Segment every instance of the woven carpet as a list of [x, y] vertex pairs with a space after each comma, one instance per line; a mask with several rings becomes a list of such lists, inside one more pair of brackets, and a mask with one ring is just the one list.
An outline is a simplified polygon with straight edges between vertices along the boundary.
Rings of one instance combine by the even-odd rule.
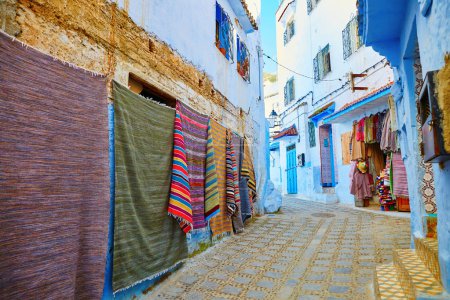
[[177, 106], [177, 111], [181, 116], [183, 132], [185, 141], [189, 178], [191, 190], [190, 190], [193, 215], [193, 229], [198, 229], [206, 227], [205, 212], [205, 181], [206, 155], [208, 120], [208, 117], [200, 114], [188, 106], [178, 101]]
[[210, 121], [212, 140], [213, 138], [214, 156], [216, 169], [220, 211], [217, 215], [211, 218], [210, 225], [213, 239], [217, 239], [217, 238], [232, 232], [232, 228], [231, 219], [227, 216], [226, 193], [226, 133], [227, 129], [212, 119]]
[[249, 192], [249, 197], [252, 205], [256, 201], [257, 197], [256, 190], [256, 183], [255, 174], [252, 156], [249, 145], [248, 144], [246, 139], [243, 140], [244, 155], [241, 170], [241, 176], [246, 177], [247, 177], [248, 181], [247, 181]]
[[105, 78], [64, 64], [31, 48], [27, 48], [0, 33], [0, 223], [0, 299], [100, 299], [102, 294], [108, 235], [109, 203], [107, 91]]
[[238, 174], [236, 154], [233, 141], [234, 139], [233, 134], [229, 131], [227, 132], [226, 165], [226, 198], [228, 211], [227, 212], [232, 219], [233, 228], [236, 233], [242, 232], [244, 227], [241, 214], [240, 202], [239, 185], [239, 178]]
[[401, 156], [400, 152], [397, 152], [392, 154], [392, 164], [393, 176], [392, 174], [393, 180], [393, 193], [396, 197], [397, 196], [409, 197], [408, 188], [406, 169]]
[[185, 233], [188, 233], [192, 228], [193, 221], [191, 200], [189, 178], [186, 154], [186, 150], [181, 120], [181, 118], [178, 112], [176, 112], [174, 130], [174, 141], [173, 156], [172, 171], [170, 192], [168, 212], [169, 214], [179, 221], [180, 226]]
[[167, 215], [171, 173], [174, 124], [175, 111], [131, 92], [127, 88], [115, 83], [113, 88], [115, 112], [115, 139], [116, 177], [113, 282], [113, 290], [116, 292], [146, 279], [152, 278], [165, 272], [180, 260], [187, 257], [187, 248], [186, 237], [176, 220]]
[[208, 124], [208, 136], [207, 145], [206, 168], [205, 191], [205, 215], [206, 221], [211, 221], [209, 220], [220, 212], [219, 199], [218, 182], [214, 151], [214, 144], [211, 125], [211, 119]]

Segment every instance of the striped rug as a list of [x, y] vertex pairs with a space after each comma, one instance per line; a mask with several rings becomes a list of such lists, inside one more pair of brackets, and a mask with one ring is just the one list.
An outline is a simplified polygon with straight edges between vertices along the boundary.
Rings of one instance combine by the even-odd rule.
[[218, 214], [210, 219], [210, 225], [213, 239], [221, 238], [221, 236], [230, 234], [232, 230], [231, 218], [227, 216], [226, 193], [226, 128], [215, 121], [211, 119], [210, 122], [211, 130], [211, 134], [213, 141], [215, 165], [216, 165], [217, 183], [218, 189], [220, 210]]
[[102, 295], [108, 236], [109, 204], [109, 184], [107, 86], [105, 78], [68, 65], [25, 45], [0, 32], [0, 281], [0, 299], [100, 299]]
[[220, 212], [219, 200], [218, 181], [216, 166], [214, 151], [214, 145], [211, 124], [211, 119], [208, 124], [208, 137], [207, 144], [206, 167], [205, 192], [205, 217], [206, 221], [211, 221], [209, 220]]
[[188, 106], [178, 101], [177, 106], [177, 111], [180, 115], [182, 123], [182, 126], [186, 149], [186, 154], [189, 176], [191, 200], [193, 215], [193, 229], [198, 229], [206, 227], [205, 212], [205, 180], [206, 158], [206, 153], [208, 129], [208, 117], [197, 112]]
[[239, 179], [237, 165], [236, 154], [233, 142], [233, 134], [229, 130], [227, 133], [227, 141], [226, 164], [227, 177], [226, 186], [228, 214], [232, 219], [233, 228], [235, 233], [242, 232], [244, 228], [241, 213], [240, 204], [239, 183]]
[[252, 204], [256, 201], [257, 197], [256, 190], [256, 186], [255, 173], [254, 169], [252, 156], [249, 145], [248, 144], [246, 139], [244, 139], [244, 154], [241, 172], [241, 176], [249, 178], [247, 182], [248, 186], [249, 192], [249, 197]]
[[404, 163], [402, 159], [400, 151], [392, 154], [392, 167], [393, 175], [392, 173], [393, 181], [393, 193], [395, 196], [404, 197], [409, 197], [407, 177], [406, 170]]
[[186, 150], [180, 114], [176, 111], [174, 129], [174, 139], [173, 156], [172, 171], [170, 193], [169, 200], [168, 213], [179, 221], [180, 226], [185, 233], [191, 232], [193, 220], [191, 200], [189, 178], [186, 154]]

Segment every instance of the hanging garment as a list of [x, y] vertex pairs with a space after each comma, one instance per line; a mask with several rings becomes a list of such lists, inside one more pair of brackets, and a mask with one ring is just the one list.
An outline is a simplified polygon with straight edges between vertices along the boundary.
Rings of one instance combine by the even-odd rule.
[[366, 157], [365, 145], [364, 141], [357, 141], [357, 138], [354, 138], [357, 134], [358, 123], [354, 123], [353, 126], [353, 132], [356, 134], [352, 134], [352, 147], [351, 158], [352, 160], [365, 159]]
[[210, 225], [213, 239], [217, 239], [224, 235], [229, 235], [232, 231], [232, 227], [231, 218], [227, 216], [226, 189], [226, 174], [227, 176], [226, 167], [226, 128], [215, 121], [211, 119], [210, 121], [212, 140], [213, 138], [214, 157], [216, 168], [218, 190], [220, 211], [217, 215], [211, 218]]
[[384, 119], [383, 127], [382, 132], [381, 140], [380, 145], [381, 150], [386, 151], [390, 150], [390, 141], [391, 137], [390, 132], [391, 132], [390, 127], [390, 115], [391, 114], [387, 113]]
[[177, 103], [178, 112], [181, 118], [186, 150], [186, 154], [190, 186], [191, 190], [190, 191], [193, 215], [193, 229], [198, 229], [206, 227], [205, 212], [205, 181], [206, 155], [208, 128], [208, 117], [197, 112], [188, 106], [179, 101]]
[[350, 150], [351, 140], [352, 132], [348, 132], [341, 135], [341, 139], [342, 159], [342, 164], [345, 165], [350, 164], [351, 159], [351, 155]]
[[206, 166], [205, 189], [205, 218], [208, 223], [211, 218], [218, 214], [220, 211], [219, 201], [218, 180], [215, 158], [214, 151], [214, 144], [212, 131], [211, 124], [211, 119], [208, 124], [208, 136], [207, 147]]
[[369, 144], [375, 142], [374, 136], [373, 133], [374, 129], [373, 116], [370, 116], [365, 119], [364, 128], [365, 128], [364, 139], [365, 143]]
[[388, 100], [389, 110], [391, 122], [390, 125], [390, 127], [392, 131], [396, 131], [397, 129], [397, 118], [396, 114], [395, 101], [392, 95], [390, 94], [389, 93]]
[[232, 222], [235, 233], [243, 232], [243, 227], [240, 205], [239, 182], [236, 159], [233, 142], [233, 134], [228, 131], [227, 134], [227, 152], [226, 156], [227, 172], [227, 199], [228, 215], [232, 218]]
[[371, 187], [369, 179], [369, 174], [367, 173], [362, 173], [358, 171], [356, 171], [354, 175], [353, 180], [352, 188], [350, 192], [357, 197], [358, 200], [362, 200], [364, 199], [371, 198], [372, 196]]
[[168, 210], [169, 214], [179, 221], [180, 226], [185, 233], [187, 233], [191, 231], [193, 224], [193, 217], [190, 191], [189, 176], [186, 155], [186, 150], [181, 119], [179, 112], [178, 113], [179, 108], [177, 106], [177, 111], [175, 115], [174, 132], [174, 140], [173, 155], [172, 170], [170, 192]]
[[383, 131], [383, 127], [384, 121], [386, 114], [387, 113], [383, 112], [378, 115], [378, 120], [376, 128], [376, 141], [377, 143], [381, 143], [382, 135]]
[[379, 125], [379, 114], [375, 114], [372, 118], [373, 127], [372, 128], [372, 142], [375, 143], [377, 142], [377, 132]]
[[365, 118], [362, 118], [357, 124], [356, 137], [356, 141], [360, 141], [364, 142], [365, 137], [364, 134]]
[[95, 76], [84, 70], [72, 67], [23, 44], [0, 32], [0, 232], [0, 299], [100, 299], [102, 295], [107, 247], [110, 194], [109, 183], [107, 85], [105, 76]]
[[170, 189], [175, 111], [169, 108], [135, 94], [123, 86], [114, 82], [113, 89], [115, 116], [115, 153], [116, 175], [115, 208], [114, 239], [113, 274], [113, 290], [117, 292], [145, 279], [152, 279], [171, 268], [178, 262], [188, 256], [186, 237], [176, 220], [167, 215], [168, 203]]
[[349, 189], [350, 193], [352, 191], [353, 181], [354, 175], [357, 169], [356, 167], [357, 163], [357, 161], [351, 161], [350, 164], [350, 169], [349, 174], [350, 182]]
[[393, 188], [393, 193], [397, 198], [397, 196], [404, 197], [409, 197], [407, 178], [406, 169], [401, 156], [401, 153], [397, 152], [392, 154], [392, 166]]

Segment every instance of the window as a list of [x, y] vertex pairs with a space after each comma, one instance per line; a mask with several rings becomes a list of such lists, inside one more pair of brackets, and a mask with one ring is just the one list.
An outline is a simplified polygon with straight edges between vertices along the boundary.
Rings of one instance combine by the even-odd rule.
[[229, 60], [233, 61], [233, 32], [234, 30], [230, 18], [220, 5], [216, 1], [216, 33], [215, 42], [216, 46], [223, 55]]
[[288, 105], [293, 99], [294, 101], [295, 95], [294, 79], [292, 76], [292, 78], [288, 80], [284, 88], [284, 95], [285, 105]]
[[284, 45], [286, 45], [291, 39], [294, 36], [295, 32], [295, 26], [294, 21], [292, 21], [288, 23], [284, 33]]
[[314, 71], [314, 79], [316, 83], [321, 80], [330, 72], [331, 72], [331, 65], [330, 58], [329, 45], [327, 45], [317, 53], [317, 54], [313, 61]]
[[312, 148], [316, 146], [315, 135], [315, 127], [314, 123], [310, 121], [309, 123], [308, 121], [308, 126], [309, 140], [310, 148]]
[[149, 98], [155, 101], [171, 107], [175, 109], [176, 103], [176, 98], [163, 91], [147, 82], [135, 75], [130, 72], [128, 80], [128, 85], [131, 91], [144, 97]]
[[237, 36], [237, 71], [245, 81], [250, 82], [250, 59], [249, 52], [245, 44], [240, 40], [239, 36]]
[[343, 58], [346, 59], [358, 49], [362, 46], [362, 41], [361, 36], [358, 35], [358, 22], [357, 17], [353, 17], [348, 23], [342, 32], [343, 48]]
[[309, 15], [313, 9], [317, 6], [320, 0], [307, 0], [307, 11]]

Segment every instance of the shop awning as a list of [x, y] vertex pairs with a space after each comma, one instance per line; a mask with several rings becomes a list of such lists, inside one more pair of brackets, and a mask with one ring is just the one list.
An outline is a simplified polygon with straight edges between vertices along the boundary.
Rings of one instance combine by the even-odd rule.
[[362, 97], [344, 105], [344, 106], [334, 113], [326, 117], [323, 121], [324, 124], [337, 123], [345, 122], [351, 120], [361, 117], [367, 111], [377, 108], [384, 109], [388, 107], [387, 102], [388, 96], [390, 93], [390, 88], [393, 84], [391, 81], [390, 83]]
[[274, 141], [276, 139], [278, 139], [287, 136], [297, 136], [298, 134], [298, 132], [296, 128], [295, 124], [294, 124], [288, 128], [283, 130], [277, 134], [273, 136]]
[[279, 144], [281, 143], [277, 142], [272, 142], [274, 143], [271, 143], [269, 147], [270, 151], [275, 151], [279, 149], [280, 145]]
[[334, 113], [335, 109], [335, 102], [331, 102], [318, 109], [309, 116], [309, 117], [316, 127], [317, 127], [318, 122], [328, 116]]

